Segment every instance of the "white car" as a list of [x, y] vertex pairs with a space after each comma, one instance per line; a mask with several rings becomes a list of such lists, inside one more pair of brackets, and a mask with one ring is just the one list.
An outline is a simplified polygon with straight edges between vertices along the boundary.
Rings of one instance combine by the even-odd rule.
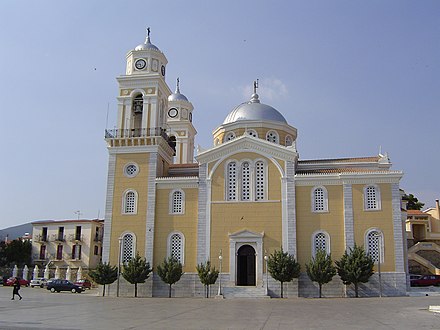
[[41, 288], [42, 288], [46, 285], [47, 281], [47, 279], [45, 278], [36, 278], [38, 279], [34, 279], [30, 281], [30, 285], [32, 288], [37, 286]]

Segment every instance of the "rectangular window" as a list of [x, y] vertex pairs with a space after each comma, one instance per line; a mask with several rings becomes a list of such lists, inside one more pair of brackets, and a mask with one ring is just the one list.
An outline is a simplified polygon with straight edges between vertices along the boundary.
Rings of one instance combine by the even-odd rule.
[[40, 248], [40, 252], [39, 259], [41, 260], [45, 260], [46, 252], [46, 246], [44, 245], [43, 244]]
[[62, 259], [63, 255], [63, 247], [62, 245], [58, 245], [57, 248], [57, 252], [56, 259], [58, 260], [62, 260], [63, 258]]
[[76, 259], [81, 260], [81, 245], [77, 244], [75, 244], [74, 246], [73, 244], [72, 251], [72, 259]]
[[47, 232], [48, 228], [47, 227], [43, 227], [42, 230], [42, 235], [41, 233], [42, 239], [42, 241], [46, 242], [47, 240]]
[[64, 241], [64, 227], [59, 227], [58, 232], [58, 241]]
[[76, 226], [75, 239], [76, 240], [81, 240], [81, 226]]
[[98, 255], [99, 253], [99, 249], [97, 245], [95, 245], [94, 248], [94, 255]]
[[72, 259], [75, 259], [76, 253], [76, 245], [73, 245], [72, 250]]

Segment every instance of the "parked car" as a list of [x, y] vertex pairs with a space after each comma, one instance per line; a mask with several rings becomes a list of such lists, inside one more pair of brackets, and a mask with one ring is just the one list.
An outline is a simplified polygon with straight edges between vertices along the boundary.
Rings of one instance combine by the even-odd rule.
[[92, 283], [87, 279], [81, 279], [73, 283], [83, 288], [84, 289], [88, 289], [90, 290], [92, 286]]
[[85, 290], [80, 286], [77, 285], [70, 281], [66, 280], [55, 279], [47, 284], [47, 290], [50, 290], [52, 293], [57, 292], [66, 291], [70, 291], [73, 293], [80, 293]]
[[47, 279], [45, 278], [36, 278], [38, 279], [34, 279], [30, 281], [30, 287], [32, 287], [32, 288], [37, 286], [41, 288], [42, 288], [46, 285], [47, 281]]
[[410, 285], [415, 287], [416, 286], [440, 286], [440, 275], [422, 275], [418, 278], [411, 278], [411, 275], [410, 278]]
[[[15, 277], [12, 277], [8, 278], [5, 285], [8, 286], [13, 286], [16, 280], [16, 278]], [[29, 281], [26, 280], [21, 278], [18, 278], [21, 287], [22, 286], [29, 286]]]

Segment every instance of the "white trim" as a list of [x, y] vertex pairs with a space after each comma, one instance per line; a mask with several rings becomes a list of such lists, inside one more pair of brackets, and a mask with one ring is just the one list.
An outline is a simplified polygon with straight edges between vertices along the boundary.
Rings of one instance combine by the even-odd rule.
[[326, 231], [319, 229], [314, 232], [311, 237], [312, 251], [312, 256], [315, 257], [317, 251], [315, 242], [316, 240], [316, 235], [319, 234], [324, 234], [326, 242], [326, 251], [327, 255], [330, 255], [331, 251], [331, 247], [330, 243], [331, 243], [330, 239], [330, 235]]
[[[139, 173], [140, 172], [140, 168], [137, 163], [133, 162], [128, 162], [130, 163], [125, 164], [123, 168], [123, 172], [124, 176], [129, 177], [127, 178], [132, 178], [136, 177]], [[130, 166], [135, 166], [136, 168], [136, 169], [135, 173], [131, 174], [127, 173], [127, 168]]]
[[105, 209], [105, 218], [104, 225], [106, 230], [104, 230], [103, 246], [103, 257], [102, 255], [103, 262], [109, 262], [110, 254], [111, 242], [112, 222], [113, 209], [114, 187], [115, 179], [116, 157], [114, 154], [110, 154], [109, 157], [108, 168], [107, 183], [107, 187]]
[[[124, 191], [122, 195], [122, 205], [121, 214], [126, 215], [135, 215], [137, 214], [138, 198], [138, 194], [136, 190], [129, 188]], [[127, 199], [127, 194], [131, 192], [135, 193], [134, 194], [134, 208], [133, 212], [126, 212], [126, 208], [127, 204], [126, 205]]]
[[[374, 228], [370, 228], [366, 230], [364, 237], [364, 244], [366, 253], [369, 254], [369, 242], [368, 238], [370, 233], [375, 232], [379, 234], [380, 254], [380, 260], [382, 265], [385, 262], [384, 257], [385, 253], [384, 252], [385, 248], [384, 235], [382, 231], [379, 228], [375, 227]], [[374, 261], [375, 264], [378, 264], [378, 261]]]
[[[381, 209], [381, 196], [380, 187], [376, 184], [368, 184], [363, 187], [364, 212], [365, 211], [380, 211]], [[375, 201], [376, 207], [374, 208], [368, 208], [368, 200], [367, 189], [371, 187], [373, 187], [375, 191]]]
[[[311, 189], [311, 212], [314, 213], [327, 213], [329, 212], [328, 203], [328, 192], [325, 186], [316, 186]], [[323, 193], [323, 210], [317, 210], [316, 207], [316, 197], [315, 193], [317, 189], [322, 189]]]
[[185, 264], [185, 237], [183, 233], [179, 231], [174, 231], [170, 233], [167, 238], [167, 256], [170, 257], [171, 257], [171, 239], [173, 235], [179, 235], [181, 239], [181, 244], [180, 248], [181, 260], [177, 260], [183, 265]]
[[[181, 215], [185, 214], [185, 191], [179, 188], [177, 189], [173, 189], [169, 194], [169, 214], [172, 215]], [[181, 194], [181, 206], [180, 204], [181, 211], [179, 212], [174, 212], [174, 195], [176, 192], [180, 192]]]

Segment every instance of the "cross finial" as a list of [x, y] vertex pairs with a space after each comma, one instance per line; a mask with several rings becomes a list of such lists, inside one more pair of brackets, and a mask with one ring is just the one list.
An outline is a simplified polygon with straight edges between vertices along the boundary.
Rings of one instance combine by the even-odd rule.
[[178, 76], [177, 80], [176, 91], [176, 93], [180, 93], [180, 80]]
[[149, 39], [150, 35], [150, 27], [148, 27], [147, 30], [147, 36]]
[[255, 82], [254, 80], [254, 94], [256, 94], [258, 86], [259, 79], [258, 78]]

